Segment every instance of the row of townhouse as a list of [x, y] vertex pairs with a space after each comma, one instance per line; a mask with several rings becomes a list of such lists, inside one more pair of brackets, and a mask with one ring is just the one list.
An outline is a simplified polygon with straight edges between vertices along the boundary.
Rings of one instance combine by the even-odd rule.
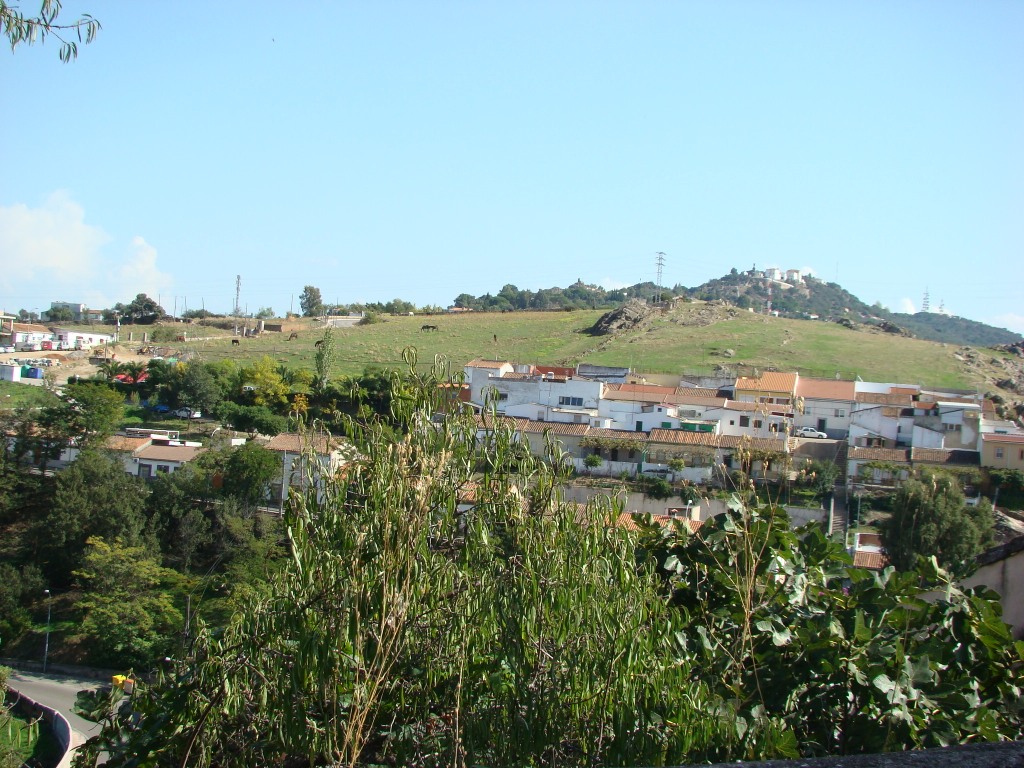
[[[590, 366], [573, 369], [518, 365], [498, 360], [474, 360], [464, 367], [466, 399], [482, 410], [493, 407], [498, 414], [517, 420], [531, 432], [551, 431], [569, 446], [574, 435], [588, 435], [592, 444], [603, 429], [605, 438], [649, 442], [652, 434], [676, 433], [727, 456], [736, 440], [767, 440], [783, 454], [795, 453], [841, 461], [849, 482], [883, 482], [917, 466], [980, 466], [1024, 469], [1024, 431], [1013, 423], [996, 419], [993, 404], [976, 393], [923, 388], [919, 385], [823, 379], [776, 371], [700, 386], [701, 382], [654, 383], [626, 369]], [[811, 428], [836, 442], [823, 444], [792, 439], [803, 428]]]
[[[280, 506], [291, 488], [303, 492], [313, 487], [322, 495], [326, 480], [333, 476], [352, 460], [354, 453], [350, 444], [325, 434], [311, 436], [297, 433], [282, 433], [271, 438], [261, 445], [278, 456], [282, 471], [270, 481], [266, 499], [268, 505]], [[181, 440], [176, 432], [169, 431], [134, 429], [126, 433], [113, 435], [102, 446], [121, 462], [126, 473], [150, 481], [163, 474], [174, 474], [209, 449], [199, 442]], [[74, 446], [67, 446], [49, 466], [58, 471], [71, 464], [81, 452]], [[246, 443], [245, 438], [231, 441], [234, 448]], [[16, 436], [12, 434], [8, 436], [9, 447], [13, 450]], [[38, 464], [37, 457], [27, 455], [26, 460]]]
[[89, 331], [82, 332], [58, 326], [48, 326], [40, 324], [15, 322], [8, 316], [6, 317], [13, 322], [6, 323], [0, 328], [0, 346], [13, 346], [20, 350], [24, 347], [52, 343], [64, 349], [87, 349], [114, 341], [114, 335]]

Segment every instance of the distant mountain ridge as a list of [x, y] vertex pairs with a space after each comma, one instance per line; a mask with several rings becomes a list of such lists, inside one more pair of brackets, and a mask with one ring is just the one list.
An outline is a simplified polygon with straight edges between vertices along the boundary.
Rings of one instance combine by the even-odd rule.
[[844, 324], [877, 326], [889, 331], [900, 330], [921, 339], [966, 346], [994, 346], [1021, 341], [1020, 334], [972, 320], [940, 313], [922, 312], [910, 314], [892, 312], [878, 304], [868, 305], [836, 283], [822, 281], [812, 276], [793, 276], [792, 282], [766, 277], [765, 273], [753, 270], [742, 272], [732, 269], [730, 273], [693, 288], [677, 285], [671, 288], [659, 288], [649, 281], [611, 291], [579, 280], [566, 288], [523, 290], [509, 283], [496, 294], [487, 294], [477, 297], [463, 293], [455, 299], [455, 307], [482, 311], [500, 311], [598, 309], [614, 309], [633, 299], [651, 300], [678, 297], [711, 301], [717, 300], [757, 312], [773, 311], [784, 317], [837, 322]]

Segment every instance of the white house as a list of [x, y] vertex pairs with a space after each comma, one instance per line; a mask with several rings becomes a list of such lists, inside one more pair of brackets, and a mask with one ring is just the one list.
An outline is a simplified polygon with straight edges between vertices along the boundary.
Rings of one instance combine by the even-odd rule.
[[187, 445], [170, 441], [152, 441], [150, 444], [134, 451], [132, 458], [136, 468], [135, 474], [144, 479], [149, 480], [160, 474], [172, 474], [194, 459], [205, 450], [201, 445], [192, 444]]
[[800, 377], [797, 381], [795, 393], [797, 398], [797, 406], [794, 416], [794, 428], [811, 427], [827, 434], [832, 438], [845, 439], [849, 431], [856, 399], [855, 385], [854, 381]]
[[464, 375], [466, 384], [473, 385], [475, 379], [479, 378], [486, 379], [493, 376], [501, 376], [508, 373], [512, 373], [516, 370], [513, 365], [506, 361], [475, 359], [463, 366]]
[[[602, 382], [589, 379], [543, 374], [506, 373], [500, 376], [492, 375], [485, 379], [481, 378], [478, 371], [470, 385], [470, 401], [481, 407], [493, 396], [497, 412], [540, 420], [548, 420], [550, 414], [554, 420], [588, 423], [590, 419], [599, 418], [598, 410], [604, 386]], [[513, 408], [516, 413], [510, 413], [508, 408]]]
[[13, 323], [13, 329], [10, 344], [16, 346], [24, 344], [38, 344], [44, 341], [52, 341], [54, 338], [54, 333], [46, 326], [37, 324]]
[[89, 349], [101, 345], [110, 343], [114, 340], [112, 335], [92, 332], [80, 332], [58, 327], [55, 330], [56, 339], [63, 347], [73, 349]]
[[327, 434], [313, 436], [296, 433], [282, 433], [272, 438], [264, 447], [277, 454], [281, 463], [281, 473], [271, 483], [268, 501], [282, 505], [288, 489], [293, 488], [301, 492], [310, 487], [316, 488], [321, 499], [327, 481], [355, 456], [354, 447]]

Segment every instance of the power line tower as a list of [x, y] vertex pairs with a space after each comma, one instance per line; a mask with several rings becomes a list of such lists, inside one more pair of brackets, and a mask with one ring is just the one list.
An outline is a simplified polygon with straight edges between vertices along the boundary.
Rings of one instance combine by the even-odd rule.
[[666, 253], [660, 251], [656, 253], [656, 301], [659, 301], [661, 292], [663, 276], [663, 271]]
[[926, 313], [930, 311], [930, 298], [927, 286], [924, 294], [921, 308], [921, 312]]

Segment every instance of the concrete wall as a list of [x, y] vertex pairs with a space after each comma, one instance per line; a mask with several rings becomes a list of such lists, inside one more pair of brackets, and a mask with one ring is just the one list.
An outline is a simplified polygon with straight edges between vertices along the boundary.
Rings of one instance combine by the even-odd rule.
[[983, 565], [971, 576], [962, 582], [964, 587], [987, 586], [1000, 594], [1003, 611], [1003, 620], [1013, 627], [1013, 635], [1015, 639], [1024, 639], [1024, 551], [1018, 551], [992, 563]]
[[9, 688], [8, 698], [14, 708], [31, 717], [41, 717], [49, 726], [61, 749], [62, 756], [56, 768], [68, 768], [72, 765], [73, 748], [80, 744], [67, 719], [58, 711], [39, 703], [19, 692], [13, 688]]

